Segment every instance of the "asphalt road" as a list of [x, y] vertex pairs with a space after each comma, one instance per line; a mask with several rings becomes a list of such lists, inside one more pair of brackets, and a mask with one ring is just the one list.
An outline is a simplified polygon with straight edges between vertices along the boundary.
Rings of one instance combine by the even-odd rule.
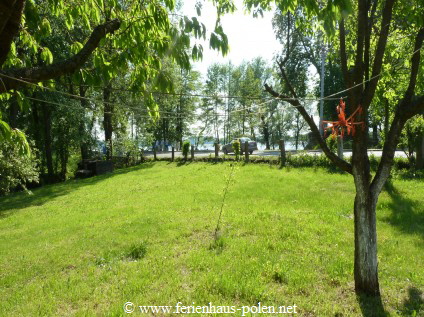
[[[253, 156], [279, 156], [281, 151], [268, 150], [258, 150], [253, 153]], [[195, 157], [203, 157], [214, 156], [214, 151], [209, 151], [205, 150], [203, 151], [195, 151]], [[172, 155], [171, 151], [166, 152], [157, 152], [157, 158], [170, 158]], [[376, 150], [370, 149], [368, 152], [370, 156], [372, 154], [379, 157], [383, 154], [381, 150]], [[323, 152], [319, 150], [312, 150], [310, 151], [306, 151], [307, 154], [312, 155], [319, 155]], [[396, 151], [395, 156], [398, 157], [406, 157], [406, 154], [402, 151]], [[353, 154], [351, 150], [344, 150], [344, 156], [349, 157]], [[290, 151], [286, 151], [294, 155], [306, 152], [304, 151], [297, 151], [294, 150]], [[154, 156], [152, 151], [145, 151], [145, 156], [150, 157]], [[183, 156], [181, 151], [175, 151], [175, 157], [181, 157]], [[223, 155], [223, 151], [219, 151], [219, 155]], [[234, 154], [230, 152], [229, 156], [233, 156]]]

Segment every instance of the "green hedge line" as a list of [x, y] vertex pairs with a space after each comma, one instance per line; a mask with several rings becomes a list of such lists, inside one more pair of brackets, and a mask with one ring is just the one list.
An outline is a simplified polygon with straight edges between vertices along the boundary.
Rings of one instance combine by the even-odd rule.
[[[302, 153], [295, 155], [290, 155], [288, 152], [286, 159], [286, 167], [300, 168], [315, 167], [325, 168], [334, 171], [338, 170], [324, 154], [316, 155], [311, 155], [306, 153]], [[423, 171], [416, 171], [407, 158], [395, 158], [394, 161], [393, 171], [397, 173], [411, 173], [411, 176], [415, 176], [422, 177], [424, 173]], [[250, 159], [249, 163], [258, 164], [263, 164], [280, 165], [280, 159], [276, 156], [269, 157], [252, 155]], [[214, 162], [236, 161], [235, 156], [226, 156], [226, 155], [215, 158], [212, 154], [208, 157], [194, 157], [195, 162]], [[377, 170], [380, 158], [373, 155], [369, 155], [371, 171], [375, 172]], [[171, 158], [158, 158], [157, 161], [171, 161]], [[149, 162], [154, 161], [152, 158], [144, 158], [143, 162]], [[174, 162], [183, 162], [183, 158], [175, 158]], [[348, 158], [349, 162], [352, 159]]]

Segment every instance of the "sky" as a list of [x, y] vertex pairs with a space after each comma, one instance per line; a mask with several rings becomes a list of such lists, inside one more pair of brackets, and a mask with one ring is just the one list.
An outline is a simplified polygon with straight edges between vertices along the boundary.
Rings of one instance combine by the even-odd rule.
[[[194, 63], [194, 69], [199, 70], [205, 77], [208, 66], [216, 62], [223, 63], [227, 63], [230, 61], [235, 65], [241, 64], [243, 60], [249, 61], [256, 57], [261, 56], [266, 60], [271, 61], [275, 53], [281, 51], [282, 45], [276, 40], [272, 25], [273, 12], [265, 12], [264, 17], [253, 18], [253, 16], [245, 11], [241, 0], [235, 0], [234, 2], [238, 10], [232, 14], [228, 14], [221, 18], [224, 31], [228, 37], [230, 50], [226, 57], [222, 57], [222, 54], [209, 48], [208, 37], [206, 41], [200, 41], [203, 47], [203, 60], [199, 62]], [[202, 13], [199, 19], [206, 27], [209, 34], [214, 29], [216, 18], [216, 10], [210, 1], [205, 1], [203, 6]], [[194, 4], [195, 0], [185, 0], [183, 7], [183, 14], [189, 17], [197, 16]]]
[[[272, 60], [275, 54], [282, 50], [282, 46], [276, 38], [272, 25], [272, 19], [275, 11], [264, 12], [264, 16], [255, 18], [244, 9], [243, 0], [234, 0], [237, 10], [232, 14], [227, 14], [221, 18], [224, 31], [227, 35], [230, 48], [229, 53], [224, 57], [218, 52], [209, 48], [209, 37], [205, 41], [195, 42], [203, 45], [203, 60], [194, 63], [193, 68], [201, 73], [205, 80], [208, 67], [214, 63], [226, 63], [230, 62], [234, 65], [239, 65], [244, 61], [250, 61], [256, 57], [260, 56], [266, 60], [272, 65]], [[216, 8], [212, 5], [210, 1], [204, 1], [201, 16], [198, 18], [200, 22], [204, 23], [209, 34], [214, 28], [216, 20]], [[189, 17], [197, 16], [195, 8], [195, 0], [185, 0], [182, 9], [183, 14]], [[314, 68], [309, 69], [311, 80], [315, 80], [317, 75]], [[314, 119], [317, 124], [320, 118], [313, 112]]]

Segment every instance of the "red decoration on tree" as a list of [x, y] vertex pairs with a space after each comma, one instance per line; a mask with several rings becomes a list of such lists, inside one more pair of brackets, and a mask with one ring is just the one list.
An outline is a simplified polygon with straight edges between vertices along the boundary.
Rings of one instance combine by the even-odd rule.
[[[349, 136], [350, 134], [354, 137], [355, 133], [356, 126], [359, 125], [364, 129], [365, 127], [364, 122], [355, 122], [354, 118], [356, 114], [362, 115], [362, 107], [360, 106], [353, 112], [351, 116], [346, 119], [345, 109], [346, 105], [341, 97], [339, 104], [336, 108], [338, 116], [338, 121], [322, 121], [323, 126], [324, 130], [324, 136], [325, 136], [327, 129], [332, 129], [332, 136], [337, 137], [339, 134], [343, 138], [345, 130]], [[329, 126], [325, 127], [324, 124], [329, 124]]]

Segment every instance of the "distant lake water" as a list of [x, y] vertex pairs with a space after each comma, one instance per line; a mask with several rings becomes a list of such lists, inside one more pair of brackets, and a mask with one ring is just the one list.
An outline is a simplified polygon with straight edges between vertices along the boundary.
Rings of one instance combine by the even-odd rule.
[[[199, 150], [214, 150], [214, 143], [212, 142], [205, 142], [204, 144], [199, 146]], [[285, 149], [288, 150], [295, 150], [295, 142], [287, 141], [285, 143]], [[259, 150], [265, 150], [265, 144], [263, 143], [258, 142], [257, 145]], [[304, 149], [302, 144], [300, 141], [298, 145], [298, 150], [302, 150]], [[277, 151], [279, 147], [276, 143], [275, 148]], [[273, 149], [272, 147], [271, 145], [271, 149]]]

